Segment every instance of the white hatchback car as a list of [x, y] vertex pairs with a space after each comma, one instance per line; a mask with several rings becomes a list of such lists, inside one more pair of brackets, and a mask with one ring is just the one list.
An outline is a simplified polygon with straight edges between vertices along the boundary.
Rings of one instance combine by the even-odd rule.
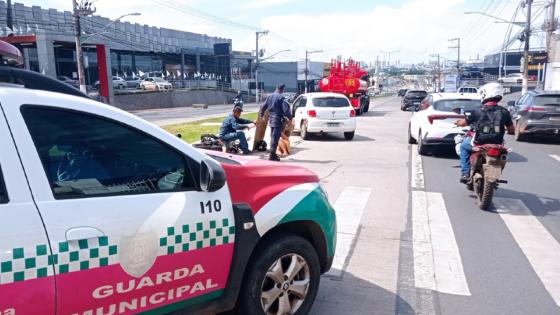
[[311, 133], [336, 133], [343, 132], [346, 140], [352, 140], [354, 136], [356, 127], [356, 113], [347, 97], [341, 94], [333, 93], [318, 92], [304, 94], [300, 96], [294, 101], [292, 109], [295, 130], [299, 130], [302, 139], [307, 140]]
[[418, 152], [423, 155], [427, 153], [429, 147], [441, 145], [453, 146], [455, 143], [454, 139], [457, 134], [463, 133], [463, 128], [455, 125], [456, 121], [465, 117], [464, 112], [471, 111], [482, 106], [480, 97], [476, 94], [442, 93], [435, 93], [427, 96], [422, 102], [415, 113], [410, 118], [408, 134], [408, 142], [411, 144], [418, 143]]

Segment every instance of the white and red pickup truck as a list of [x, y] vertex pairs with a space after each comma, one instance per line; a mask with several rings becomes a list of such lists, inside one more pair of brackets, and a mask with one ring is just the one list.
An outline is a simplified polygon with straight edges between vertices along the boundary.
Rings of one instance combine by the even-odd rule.
[[272, 162], [242, 159], [216, 153], [209, 156], [156, 126], [128, 113], [83, 97], [17, 87], [0, 84], [0, 314], [146, 314], [218, 312], [234, 309], [239, 314], [306, 314], [312, 306], [318, 289], [320, 275], [330, 268], [335, 251], [336, 233], [335, 213], [315, 174], [303, 168]]

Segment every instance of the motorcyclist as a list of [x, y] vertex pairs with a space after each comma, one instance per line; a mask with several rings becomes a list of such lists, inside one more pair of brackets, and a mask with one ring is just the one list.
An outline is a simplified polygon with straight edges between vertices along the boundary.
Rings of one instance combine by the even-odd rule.
[[471, 125], [472, 130], [464, 139], [460, 147], [461, 183], [468, 183], [471, 169], [470, 156], [472, 152], [472, 144], [478, 145], [487, 144], [503, 144], [504, 136], [506, 129], [508, 134], [514, 134], [514, 128], [511, 116], [508, 110], [497, 104], [503, 98], [503, 87], [497, 83], [490, 83], [483, 86], [480, 91], [482, 98], [482, 107], [471, 112], [465, 112], [465, 119], [461, 119], [456, 122], [457, 126], [463, 127]]
[[233, 99], [234, 106], [238, 106], [242, 108], [244, 103], [243, 96], [241, 91], [237, 91], [237, 93], [235, 97]]
[[250, 120], [241, 118], [240, 116], [243, 110], [240, 106], [235, 106], [231, 114], [226, 117], [223, 122], [220, 129], [220, 139], [227, 143], [237, 140], [239, 140], [239, 146], [243, 153], [244, 154], [250, 154], [246, 137], [243, 129], [249, 128], [254, 126], [254, 122]]

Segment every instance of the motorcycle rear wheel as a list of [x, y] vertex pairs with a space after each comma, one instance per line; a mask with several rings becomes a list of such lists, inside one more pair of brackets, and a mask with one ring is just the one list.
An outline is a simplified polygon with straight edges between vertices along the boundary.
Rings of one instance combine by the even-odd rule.
[[479, 192], [477, 188], [478, 205], [479, 209], [487, 211], [490, 206], [492, 200], [493, 194], [496, 188], [496, 183], [494, 182], [490, 182], [485, 180], [482, 185], [482, 188]]

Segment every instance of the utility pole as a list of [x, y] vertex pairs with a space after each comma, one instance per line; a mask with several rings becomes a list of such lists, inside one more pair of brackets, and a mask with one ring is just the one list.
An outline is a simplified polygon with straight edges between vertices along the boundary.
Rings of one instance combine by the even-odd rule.
[[548, 10], [548, 22], [545, 29], [547, 33], [546, 41], [547, 57], [547, 62], [545, 63], [545, 67], [543, 75], [543, 89], [546, 82], [546, 75], [548, 71], [548, 65], [551, 61], [553, 57], [553, 53], [552, 36], [555, 30], [557, 25], [555, 16], [555, 12], [556, 0], [552, 0], [545, 6]]
[[97, 10], [94, 8], [92, 8], [92, 2], [82, 2], [78, 4], [77, 0], [72, 0], [73, 8], [73, 17], [75, 33], [76, 53], [77, 65], [79, 84], [80, 89], [83, 93], [87, 93], [85, 81], [85, 76], [83, 60], [83, 53], [81, 45], [81, 31], [80, 20], [81, 16], [85, 16], [92, 15]]
[[524, 36], [523, 35], [524, 45], [523, 77], [522, 86], [522, 94], [526, 94], [528, 90], [528, 71], [529, 53], [530, 47], [531, 25], [531, 11], [533, 0], [526, 0], [525, 4], [527, 8], [527, 20], [525, 25]]
[[305, 86], [304, 90], [306, 94], [308, 91], [308, 75], [309, 71], [308, 66], [308, 58], [309, 54], [323, 52], [322, 50], [310, 51], [309, 52], [306, 48], [305, 63], [305, 68], [304, 73], [305, 77], [304, 82], [305, 80]]
[[437, 88], [436, 92], [440, 92], [441, 90], [441, 72], [440, 59], [440, 55], [439, 53], [437, 54], [432, 54], [431, 57], [437, 57]]
[[457, 72], [459, 76], [460, 74], [460, 38], [453, 38], [451, 39], [447, 40], [451, 42], [452, 41], [457, 43], [456, 46], [452, 46], [448, 48], [450, 49], [457, 49]]
[[256, 34], [256, 47], [255, 74], [255, 94], [256, 102], [260, 102], [260, 97], [258, 79], [258, 75], [259, 59], [260, 55], [259, 46], [259, 39], [260, 37], [268, 34], [268, 31], [257, 31]]

